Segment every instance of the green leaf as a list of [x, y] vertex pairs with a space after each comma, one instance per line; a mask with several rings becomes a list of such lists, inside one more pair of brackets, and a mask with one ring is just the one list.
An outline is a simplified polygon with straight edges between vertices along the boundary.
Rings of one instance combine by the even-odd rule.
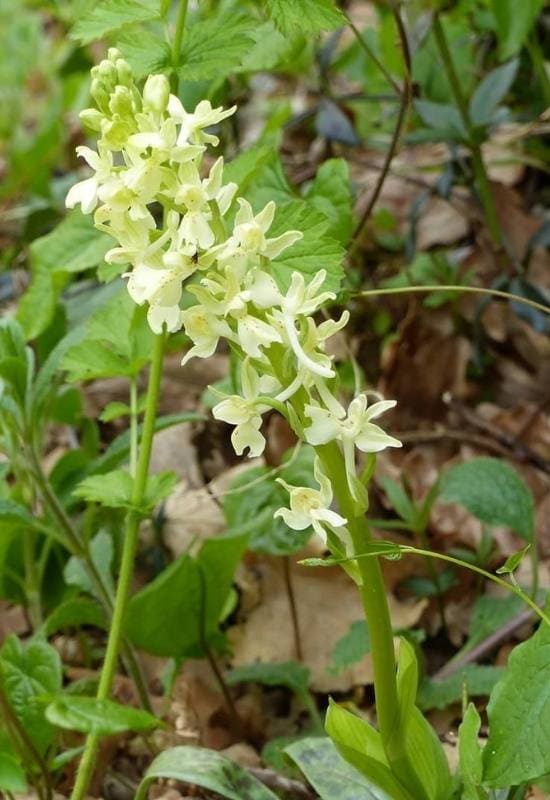
[[33, 268], [31, 282], [27, 290], [19, 302], [17, 310], [17, 318], [24, 330], [27, 339], [34, 339], [46, 330], [53, 320], [58, 299], [67, 281], [67, 273], [53, 272], [40, 264]]
[[409, 496], [403, 486], [390, 478], [389, 476], [382, 476], [379, 480], [393, 508], [400, 517], [414, 529], [414, 524], [416, 517], [415, 508]]
[[95, 266], [102, 262], [107, 251], [112, 245], [112, 239], [108, 235], [97, 230], [94, 226], [92, 216], [82, 214], [79, 209], [71, 210], [58, 226], [48, 234], [35, 240], [32, 244], [30, 250], [32, 266], [38, 265], [54, 272], [78, 273]]
[[399, 782], [390, 769], [379, 732], [367, 722], [336, 704], [331, 699], [326, 718], [326, 729], [341, 756], [365, 778], [373, 784], [372, 789], [378, 787], [384, 791], [378, 794], [373, 794], [374, 798], [383, 797], [385, 792], [394, 800], [413, 800], [413, 796]]
[[69, 628], [78, 628], [87, 625], [106, 630], [108, 626], [104, 611], [92, 598], [78, 597], [66, 601], [57, 606], [48, 617], [43, 626], [44, 636], [49, 637], [61, 630]]
[[476, 458], [451, 468], [442, 477], [440, 500], [447, 503], [457, 503], [464, 506], [475, 516], [487, 525], [505, 525], [511, 528], [526, 541], [532, 542], [534, 534], [534, 506], [531, 492], [515, 470], [504, 462], [493, 458]]
[[500, 679], [504, 672], [504, 668], [487, 665], [468, 664], [450, 677], [440, 681], [426, 679], [421, 683], [417, 701], [420, 708], [426, 711], [436, 708], [442, 710], [454, 703], [460, 703], [465, 690], [469, 697], [477, 697], [488, 696], [495, 685]]
[[143, 22], [160, 17], [160, 5], [159, 0], [122, 0], [101, 0], [101, 2], [92, 4], [91, 8], [77, 21], [70, 34], [71, 38], [79, 40], [81, 44], [86, 44], [118, 30], [127, 24], [139, 21]]
[[444, 132], [449, 138], [460, 139], [464, 138], [466, 134], [458, 109], [452, 105], [422, 100], [416, 100], [414, 107], [424, 123], [429, 127], [437, 131]]
[[474, 705], [470, 703], [464, 715], [463, 720], [459, 728], [459, 743], [458, 741], [460, 774], [463, 784], [462, 800], [480, 800], [488, 795], [480, 787], [482, 780], [483, 765], [482, 760], [482, 749], [478, 738], [481, 724], [481, 719]]
[[342, 11], [338, 8], [333, 0], [264, 0], [264, 6], [269, 17], [283, 34], [291, 37], [298, 29], [304, 34], [316, 35], [324, 30], [331, 30], [347, 25], [346, 18]]
[[364, 620], [359, 620], [352, 623], [348, 632], [336, 642], [332, 654], [330, 666], [328, 668], [329, 674], [336, 675], [359, 661], [371, 651], [371, 643], [367, 625]]
[[[97, 571], [109, 588], [114, 592], [114, 587], [112, 575], [112, 566], [114, 555], [114, 550], [112, 538], [106, 531], [99, 531], [90, 543], [89, 550], [91, 559]], [[65, 565], [63, 573], [64, 579], [67, 584], [77, 586], [84, 591], [94, 595], [96, 589], [83, 559], [73, 555]]]
[[[269, 163], [273, 161], [273, 151], [271, 147], [266, 145], [257, 145], [243, 151], [224, 166], [224, 182], [237, 182], [241, 194], [246, 193], [250, 183], [257, 178], [267, 167]], [[285, 193], [285, 202], [288, 198], [289, 189]]]
[[[327, 738], [318, 738], [308, 737], [295, 742], [288, 746], [285, 751], [300, 769], [308, 781], [323, 800], [389, 800], [388, 795], [374, 785], [351, 765], [341, 757], [332, 741]], [[410, 797], [405, 794], [400, 797]]]
[[27, 790], [27, 784], [25, 772], [15, 757], [8, 753], [0, 752], [0, 790], [12, 793], [25, 793]]
[[28, 510], [23, 506], [9, 499], [0, 499], [0, 522], [12, 525], [28, 527], [35, 527], [35, 520]]
[[100, 700], [90, 697], [82, 697], [74, 695], [66, 695], [58, 698], [48, 705], [45, 712], [46, 717], [51, 724], [64, 729], [77, 731], [88, 734], [112, 735], [128, 731], [138, 732], [151, 730], [160, 725], [160, 721], [151, 714], [143, 710], [121, 705], [109, 700]]
[[503, 676], [492, 692], [488, 707], [490, 735], [484, 753], [484, 781], [493, 787], [506, 787], [513, 786], [550, 773], [550, 749], [548, 745], [550, 734], [550, 627], [542, 622], [535, 634], [527, 641], [515, 647], [510, 656]]
[[216, 793], [229, 800], [277, 800], [277, 796], [235, 762], [214, 751], [199, 747], [181, 746], [166, 750], [156, 757], [148, 768], [136, 795], [136, 800], [146, 800], [148, 786], [160, 778], [168, 778], [203, 788]]
[[99, 419], [103, 422], [109, 422], [115, 419], [122, 417], [130, 416], [131, 412], [130, 407], [125, 403], [118, 401], [112, 401], [107, 404], [99, 416]]
[[[132, 499], [134, 480], [128, 471], [119, 469], [105, 474], [90, 476], [81, 481], [73, 492], [74, 496], [90, 503], [98, 503], [106, 507], [135, 509]], [[146, 514], [162, 500], [169, 496], [178, 480], [177, 474], [171, 472], [163, 472], [148, 477], [144, 498], [139, 508], [140, 512]]]
[[243, 57], [249, 52], [252, 44], [252, 32], [258, 23], [253, 17], [236, 14], [227, 14], [197, 22], [186, 31], [181, 59], [177, 71], [184, 79], [189, 81], [208, 80], [229, 74], [237, 67], [241, 65]]
[[[204, 543], [196, 560], [185, 553], [163, 571], [157, 578], [130, 599], [126, 621], [126, 630], [129, 637], [137, 646], [156, 655], [169, 657], [200, 656], [204, 655], [204, 644], [217, 645], [220, 639], [219, 623], [233, 580], [235, 570], [246, 547], [248, 534], [219, 536]], [[185, 625], [180, 624], [185, 618]]]
[[45, 694], [56, 694], [61, 690], [62, 680], [61, 662], [57, 651], [47, 643], [39, 640], [30, 640], [24, 644], [13, 634], [6, 639], [0, 651], [0, 665], [6, 694], [13, 710], [25, 728], [38, 751], [43, 754], [54, 739], [54, 731], [51, 725], [44, 717], [43, 707], [37, 702], [37, 698]]
[[469, 637], [462, 650], [469, 650], [489, 636], [522, 610], [523, 602], [518, 596], [510, 594], [506, 597], [483, 595], [477, 599], [469, 622]]
[[504, 60], [517, 53], [524, 44], [540, 12], [544, 6], [544, 0], [523, 0], [519, 3], [515, 0], [491, 0], [491, 6], [496, 20], [500, 58]]
[[268, 686], [285, 686], [297, 695], [304, 695], [308, 693], [310, 671], [305, 665], [293, 661], [274, 663], [256, 663], [240, 666], [231, 670], [226, 675], [226, 681], [231, 685], [244, 682], [253, 682]]
[[[117, 46], [132, 68], [136, 78], [140, 79], [152, 74], [163, 72], [171, 65], [171, 52], [164, 36], [148, 29], [144, 29], [142, 25], [137, 26], [129, 26], [117, 40]], [[109, 274], [104, 272], [105, 279], [109, 278]]]
[[309, 187], [305, 195], [310, 204], [325, 215], [330, 220], [331, 224], [327, 230], [328, 234], [345, 246], [349, 241], [353, 230], [352, 201], [350, 182], [349, 168], [346, 161], [341, 158], [333, 158], [324, 162], [318, 170], [315, 178]]
[[489, 123], [497, 107], [504, 98], [515, 79], [519, 63], [519, 59], [514, 59], [493, 70], [480, 82], [470, 101], [470, 114], [473, 121], [476, 125], [483, 125]]
[[323, 268], [327, 273], [324, 288], [331, 291], [338, 291], [344, 274], [342, 264], [344, 251], [340, 244], [327, 233], [330, 223], [326, 216], [302, 201], [293, 201], [277, 208], [274, 221], [269, 231], [269, 237], [276, 237], [289, 230], [299, 230], [303, 232], [303, 238], [287, 249], [272, 262], [272, 272], [283, 291], [289, 287], [293, 271], [298, 271], [305, 275], [306, 281], [310, 280]]

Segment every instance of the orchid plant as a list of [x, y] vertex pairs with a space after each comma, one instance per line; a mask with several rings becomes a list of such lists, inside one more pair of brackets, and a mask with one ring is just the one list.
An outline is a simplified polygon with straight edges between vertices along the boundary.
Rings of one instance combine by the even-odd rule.
[[[287, 286], [276, 279], [271, 260], [303, 237], [300, 230], [289, 230], [274, 238], [269, 236], [277, 206], [271, 200], [256, 214], [245, 197], [237, 197], [238, 185], [223, 180], [224, 159], [212, 160], [208, 149], [219, 142], [209, 129], [234, 113], [236, 109], [213, 108], [209, 101], [201, 101], [192, 113], [185, 109], [163, 74], [149, 76], [140, 94], [129, 67], [116, 49], [109, 49], [108, 57], [93, 69], [91, 91], [97, 107], [82, 111], [83, 122], [98, 134], [97, 151], [82, 147], [77, 151], [93, 169], [93, 175], [69, 189], [67, 206], [79, 205], [84, 213], [93, 213], [96, 227], [112, 236], [117, 245], [105, 255], [108, 263], [129, 265], [125, 274], [129, 295], [138, 304], [147, 304], [147, 319], [158, 340], [153, 361], [137, 482], [145, 481], [165, 333], [183, 330], [192, 344], [182, 360], [211, 357], [222, 339], [228, 344], [239, 363], [240, 394], [220, 395], [212, 415], [234, 426], [232, 442], [237, 455], [261, 456], [267, 443], [261, 431], [263, 414], [274, 408], [285, 418], [297, 437], [315, 448], [314, 475], [320, 490], [284, 483], [289, 505], [275, 512], [290, 528], [299, 531], [311, 526], [337, 557], [351, 558], [367, 551], [371, 538], [365, 517], [368, 501], [366, 485], [372, 472], [374, 454], [401, 443], [373, 422], [396, 404], [378, 397], [372, 404], [365, 393], [354, 398], [347, 409], [340, 403], [336, 370], [326, 342], [349, 322], [349, 311], [318, 323], [315, 314], [336, 295], [324, 288], [327, 273], [321, 268], [307, 283], [302, 272], [294, 271]], [[379, 560], [367, 558], [345, 566], [358, 583], [371, 632], [379, 731], [367, 725], [368, 736], [377, 743], [372, 779], [395, 796], [443, 800], [447, 793], [448, 771], [442, 751], [438, 754], [437, 782], [430, 786], [415, 760], [414, 747], [442, 749], [414, 704], [413, 654], [403, 644], [399, 672], [396, 676], [393, 635]], [[110, 691], [122, 628], [138, 525], [138, 519], [129, 525], [108, 648], [97, 699], [106, 699]], [[79, 800], [85, 795], [99, 739], [91, 733], [83, 755], [73, 797]], [[368, 455], [367, 468], [359, 475], [356, 464], [357, 450]], [[182, 311], [180, 304], [184, 290], [195, 302]], [[335, 497], [339, 510], [331, 508]]]

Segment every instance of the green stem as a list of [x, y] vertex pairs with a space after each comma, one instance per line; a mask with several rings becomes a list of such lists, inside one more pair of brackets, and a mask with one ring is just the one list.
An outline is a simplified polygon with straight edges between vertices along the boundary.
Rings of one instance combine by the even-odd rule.
[[531, 307], [550, 315], [550, 307], [544, 305], [535, 301], [505, 291], [481, 287], [477, 287], [457, 285], [428, 285], [424, 286], [409, 286], [393, 287], [378, 289], [364, 290], [353, 294], [352, 296], [359, 297], [373, 297], [398, 294], [418, 293], [422, 293], [438, 291], [454, 291], [467, 293], [482, 294], [514, 301]]
[[[157, 411], [162, 369], [165, 334], [159, 334], [155, 339], [154, 349], [151, 366], [140, 450], [131, 501], [133, 508], [127, 515], [123, 549], [113, 615], [110, 628], [106, 652], [97, 693], [97, 700], [107, 700], [111, 691], [116, 669], [121, 642], [126, 608], [131, 586], [141, 515], [139, 510], [145, 495]], [[71, 796], [72, 800], [84, 800], [92, 775], [100, 739], [99, 734], [90, 734], [87, 738], [83, 755], [81, 759], [73, 792]]]
[[550, 79], [546, 68], [544, 54], [539, 41], [535, 31], [527, 41], [526, 46], [536, 75], [540, 84], [545, 108], [550, 107]]
[[135, 478], [137, 466], [138, 450], [138, 403], [137, 380], [134, 376], [130, 381], [130, 388], [129, 392], [130, 398], [130, 445], [129, 470], [132, 477]]
[[171, 49], [172, 63], [173, 72], [171, 77], [172, 85], [172, 89], [175, 94], [178, 92], [179, 78], [177, 71], [181, 52], [186, 20], [188, 7], [188, 0], [180, 0], [176, 22], [176, 27]]
[[480, 145], [475, 138], [474, 126], [471, 120], [467, 98], [463, 92], [461, 83], [449, 48], [444, 29], [438, 14], [433, 15], [433, 32], [435, 40], [451, 90], [464, 126], [468, 139], [467, 145], [471, 153], [473, 171], [479, 197], [494, 245], [501, 247], [502, 243], [502, 234], [488, 176], [483, 159]]
[[[407, 754], [405, 732], [400, 722], [400, 707], [397, 689], [395, 656], [393, 632], [386, 593], [379, 558], [357, 560], [362, 582], [360, 588], [363, 606], [369, 630], [373, 663], [375, 696], [378, 725], [387, 757], [397, 778], [420, 800], [426, 796]], [[353, 501], [349, 491], [343, 457], [336, 442], [315, 447], [331, 482], [342, 513], [346, 518], [355, 553], [360, 553], [373, 540], [365, 516], [357, 517]]]
[[29, 527], [25, 532], [23, 538], [23, 552], [25, 576], [25, 591], [31, 625], [34, 631], [42, 625], [42, 614], [40, 592], [40, 581], [38, 565], [36, 554], [36, 531]]

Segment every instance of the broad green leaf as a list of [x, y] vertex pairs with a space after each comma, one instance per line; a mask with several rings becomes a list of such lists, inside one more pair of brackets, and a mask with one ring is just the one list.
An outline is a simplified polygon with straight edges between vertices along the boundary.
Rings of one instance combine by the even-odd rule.
[[70, 211], [60, 224], [48, 234], [35, 240], [32, 244], [30, 250], [32, 264], [44, 267], [54, 272], [77, 273], [95, 266], [102, 262], [106, 252], [112, 245], [112, 239], [108, 235], [97, 230], [94, 226], [92, 216], [82, 214], [78, 208]]
[[[285, 751], [291, 759], [295, 762], [322, 800], [381, 800], [389, 800], [390, 796], [374, 785], [350, 764], [341, 757], [332, 741], [327, 738], [317, 738], [309, 737], [297, 741], [286, 747]], [[401, 797], [410, 797], [406, 794]]]
[[17, 318], [24, 330], [27, 339], [34, 339], [44, 332], [53, 321], [56, 307], [60, 294], [67, 282], [67, 274], [62, 272], [53, 272], [40, 264], [33, 268], [31, 283], [19, 302], [17, 312]]
[[194, 81], [211, 79], [226, 75], [242, 64], [243, 57], [249, 52], [252, 44], [252, 32], [258, 23], [254, 18], [233, 13], [200, 21], [191, 26], [185, 34], [181, 59], [177, 69], [179, 74], [186, 80]]
[[242, 767], [236, 763], [214, 751], [199, 747], [181, 746], [166, 750], [156, 757], [148, 768], [136, 795], [136, 800], [146, 800], [148, 786], [160, 778], [168, 778], [203, 788], [216, 793], [229, 800], [277, 800], [277, 796], [268, 789]]
[[[272, 152], [270, 158], [256, 168], [250, 180], [247, 190], [247, 198], [256, 212], [260, 211], [272, 199], [279, 207], [298, 199], [296, 193], [290, 185], [287, 179], [280, 157]], [[271, 228], [267, 236], [273, 236]]]
[[[74, 496], [90, 503], [98, 503], [106, 507], [115, 508], [135, 508], [132, 499], [134, 480], [128, 471], [119, 469], [105, 474], [90, 476], [81, 481], [73, 492]], [[141, 513], [147, 513], [171, 493], [178, 479], [176, 474], [172, 472], [164, 472], [149, 476], [147, 483], [144, 497], [139, 509]]]
[[5, 752], [0, 752], [0, 790], [12, 793], [25, 793], [27, 790], [27, 784], [25, 772], [21, 765], [15, 757], [9, 753]]
[[504, 668], [494, 666], [469, 664], [450, 677], [440, 681], [426, 679], [421, 683], [417, 701], [420, 708], [427, 711], [435, 708], [443, 710], [453, 703], [460, 703], [465, 690], [469, 697], [477, 697], [488, 696], [495, 685], [500, 679], [504, 672]]
[[[224, 166], [224, 182], [237, 182], [241, 194], [246, 194], [249, 185], [267, 166], [273, 159], [273, 152], [272, 148], [266, 145], [257, 145], [243, 151]], [[286, 195], [285, 201], [289, 199]]]
[[291, 36], [298, 30], [305, 34], [317, 34], [324, 30], [332, 30], [346, 25], [346, 18], [342, 12], [336, 5], [334, 0], [264, 0], [264, 6], [267, 13], [279, 30], [287, 36]]
[[359, 661], [370, 652], [371, 648], [370, 638], [367, 625], [364, 620], [359, 620], [352, 623], [348, 632], [340, 639], [336, 643], [333, 650], [330, 665], [328, 670], [331, 674], [336, 675]]
[[102, 377], [114, 377], [129, 374], [127, 361], [124, 357], [109, 349], [102, 342], [95, 340], [87, 340], [72, 347], [65, 356], [63, 360], [63, 367], [67, 374], [67, 380], [71, 382], [87, 381]]
[[512, 593], [505, 597], [487, 595], [483, 595], [477, 599], [471, 615], [469, 626], [469, 637], [463, 649], [469, 650], [487, 637], [521, 611], [524, 606], [522, 599]]
[[493, 70], [481, 81], [470, 101], [470, 114], [473, 121], [476, 125], [483, 125], [490, 122], [494, 112], [509, 90], [516, 77], [519, 61], [514, 59]]
[[464, 506], [475, 516], [487, 525], [505, 525], [511, 528], [526, 541], [532, 542], [534, 533], [534, 506], [531, 492], [515, 470], [506, 463], [497, 459], [484, 457], [474, 459], [450, 468], [442, 477], [440, 498], [440, 502], [457, 503]]
[[412, 794], [399, 782], [390, 769], [379, 732], [367, 722], [336, 704], [331, 699], [326, 718], [326, 730], [341, 756], [365, 778], [373, 784], [373, 790], [377, 786], [381, 791], [373, 797], [385, 797], [384, 791], [394, 800], [413, 800]]
[[[121, 51], [123, 56], [131, 66], [136, 78], [140, 79], [152, 74], [163, 72], [171, 65], [171, 53], [165, 37], [158, 33], [139, 25], [137, 26], [128, 26], [117, 40], [117, 46]], [[103, 269], [102, 275], [106, 281], [109, 274]]]
[[50, 637], [55, 633], [68, 628], [76, 628], [85, 625], [105, 629], [108, 627], [104, 611], [95, 601], [90, 598], [84, 597], [76, 597], [60, 604], [53, 610], [44, 623], [43, 630], [46, 637]]
[[88, 734], [112, 735], [128, 731], [134, 731], [138, 732], [151, 730], [161, 724], [159, 720], [144, 710], [118, 704], [113, 701], [73, 695], [65, 695], [59, 697], [48, 705], [45, 712], [46, 717], [51, 724], [61, 728]]
[[524, 44], [540, 12], [544, 6], [544, 0], [522, 0], [518, 2], [514, 0], [491, 0], [491, 7], [496, 19], [498, 37], [499, 53], [501, 59], [506, 59], [518, 52]]
[[424, 123], [430, 128], [441, 133], [443, 138], [457, 139], [461, 139], [465, 138], [466, 134], [460, 115], [455, 106], [423, 100], [416, 100], [414, 107]]
[[287, 249], [272, 262], [272, 272], [283, 291], [289, 287], [293, 271], [298, 271], [305, 275], [306, 282], [310, 280], [323, 268], [328, 273], [323, 287], [334, 292], [338, 290], [344, 274], [342, 264], [344, 251], [340, 244], [327, 233], [330, 223], [327, 217], [303, 201], [293, 201], [278, 207], [273, 224], [269, 231], [269, 237], [276, 237], [289, 230], [299, 230], [303, 232], [303, 238]]
[[506, 787], [513, 786], [550, 773], [550, 749], [548, 745], [550, 733], [550, 627], [542, 622], [535, 634], [527, 641], [515, 647], [510, 656], [503, 676], [492, 692], [488, 707], [490, 735], [484, 753], [484, 780], [490, 787]]
[[285, 686], [297, 695], [305, 695], [308, 691], [310, 670], [304, 665], [294, 661], [282, 662], [255, 663], [234, 668], [226, 675], [226, 681], [231, 685], [243, 682], [253, 682], [268, 686]]
[[61, 690], [62, 680], [61, 662], [57, 651], [47, 643], [39, 640], [30, 640], [24, 644], [13, 634], [6, 639], [0, 651], [0, 671], [7, 697], [13, 710], [27, 731], [38, 751], [43, 754], [54, 738], [54, 731], [50, 723], [45, 719], [43, 706], [37, 701], [38, 697], [47, 694], [56, 694]]
[[305, 195], [310, 204], [323, 213], [332, 223], [326, 232], [345, 246], [350, 239], [353, 229], [352, 202], [349, 169], [346, 161], [341, 158], [333, 158], [324, 162], [318, 170], [315, 179], [309, 187]]
[[[107, 532], [100, 530], [90, 542], [89, 551], [91, 559], [97, 571], [107, 586], [114, 592], [114, 587], [112, 575], [112, 567], [114, 555], [114, 550], [112, 538]], [[77, 586], [84, 591], [94, 595], [96, 587], [82, 558], [75, 556], [71, 556], [64, 568], [63, 574], [65, 582], [70, 585]]]
[[[126, 624], [127, 635], [139, 647], [156, 655], [170, 657], [184, 657], [203, 656], [205, 644], [217, 646], [220, 640], [219, 623], [233, 580], [234, 572], [246, 547], [248, 534], [219, 536], [204, 543], [196, 560], [184, 553], [153, 581], [131, 598], [129, 603]], [[184, 618], [185, 625], [180, 624]]]
[[81, 44], [86, 44], [118, 30], [127, 24], [139, 21], [143, 22], [160, 17], [160, 0], [101, 0], [97, 3], [93, 3], [89, 10], [77, 21], [70, 34], [72, 38], [79, 40]]
[[460, 776], [464, 785], [462, 796], [463, 800], [480, 800], [487, 795], [480, 787], [482, 780], [483, 765], [482, 760], [482, 749], [478, 739], [481, 721], [477, 708], [470, 702], [459, 729], [459, 740], [458, 744], [459, 756]]
[[313, 475], [313, 449], [307, 446], [302, 447], [296, 458], [291, 455], [287, 466], [275, 474], [267, 467], [254, 467], [239, 474], [231, 484], [230, 491], [224, 498], [223, 507], [228, 527], [234, 530], [247, 529], [253, 524], [249, 546], [252, 551], [277, 555], [289, 555], [302, 549], [312, 534], [312, 528], [299, 532], [289, 529], [282, 519], [274, 517], [274, 512], [288, 501], [288, 492], [274, 479], [278, 477], [284, 479], [288, 484], [315, 487]]

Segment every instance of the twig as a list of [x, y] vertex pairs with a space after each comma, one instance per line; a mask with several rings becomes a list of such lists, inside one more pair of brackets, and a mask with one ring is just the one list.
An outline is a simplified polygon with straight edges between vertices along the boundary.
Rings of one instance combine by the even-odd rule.
[[465, 665], [473, 663], [488, 655], [494, 649], [512, 637], [515, 632], [533, 618], [533, 609], [527, 608], [507, 622], [500, 628], [495, 631], [485, 639], [458, 658], [449, 662], [431, 677], [435, 680], [442, 680], [448, 678], [461, 670]]
[[397, 432], [394, 434], [405, 444], [429, 443], [443, 439], [449, 439], [464, 443], [468, 443], [494, 453], [500, 456], [509, 456], [509, 452], [502, 446], [490, 438], [460, 430], [455, 430], [443, 427], [438, 429], [413, 431]]
[[283, 562], [283, 570], [285, 586], [290, 609], [296, 657], [298, 661], [303, 661], [303, 652], [301, 642], [300, 630], [298, 612], [290, 568], [290, 560], [289, 556], [284, 556], [282, 560]]
[[249, 772], [268, 788], [288, 794], [295, 800], [314, 800], [318, 796], [312, 793], [305, 784], [299, 781], [279, 774], [270, 769], [264, 768], [250, 768]]
[[384, 65], [377, 56], [368, 43], [363, 37], [361, 33], [348, 16], [347, 19], [348, 25], [355, 36], [359, 45], [373, 62], [394, 90], [396, 94], [400, 96], [403, 94], [403, 90], [391, 75]]
[[393, 12], [400, 40], [405, 68], [405, 76], [403, 88], [400, 93], [401, 99], [397, 120], [389, 147], [384, 160], [378, 180], [372, 192], [368, 203], [353, 233], [350, 251], [350, 255], [356, 250], [361, 233], [368, 220], [379, 197], [388, 174], [402, 133], [412, 95], [411, 70], [411, 57], [406, 32], [398, 9], [393, 8]]

